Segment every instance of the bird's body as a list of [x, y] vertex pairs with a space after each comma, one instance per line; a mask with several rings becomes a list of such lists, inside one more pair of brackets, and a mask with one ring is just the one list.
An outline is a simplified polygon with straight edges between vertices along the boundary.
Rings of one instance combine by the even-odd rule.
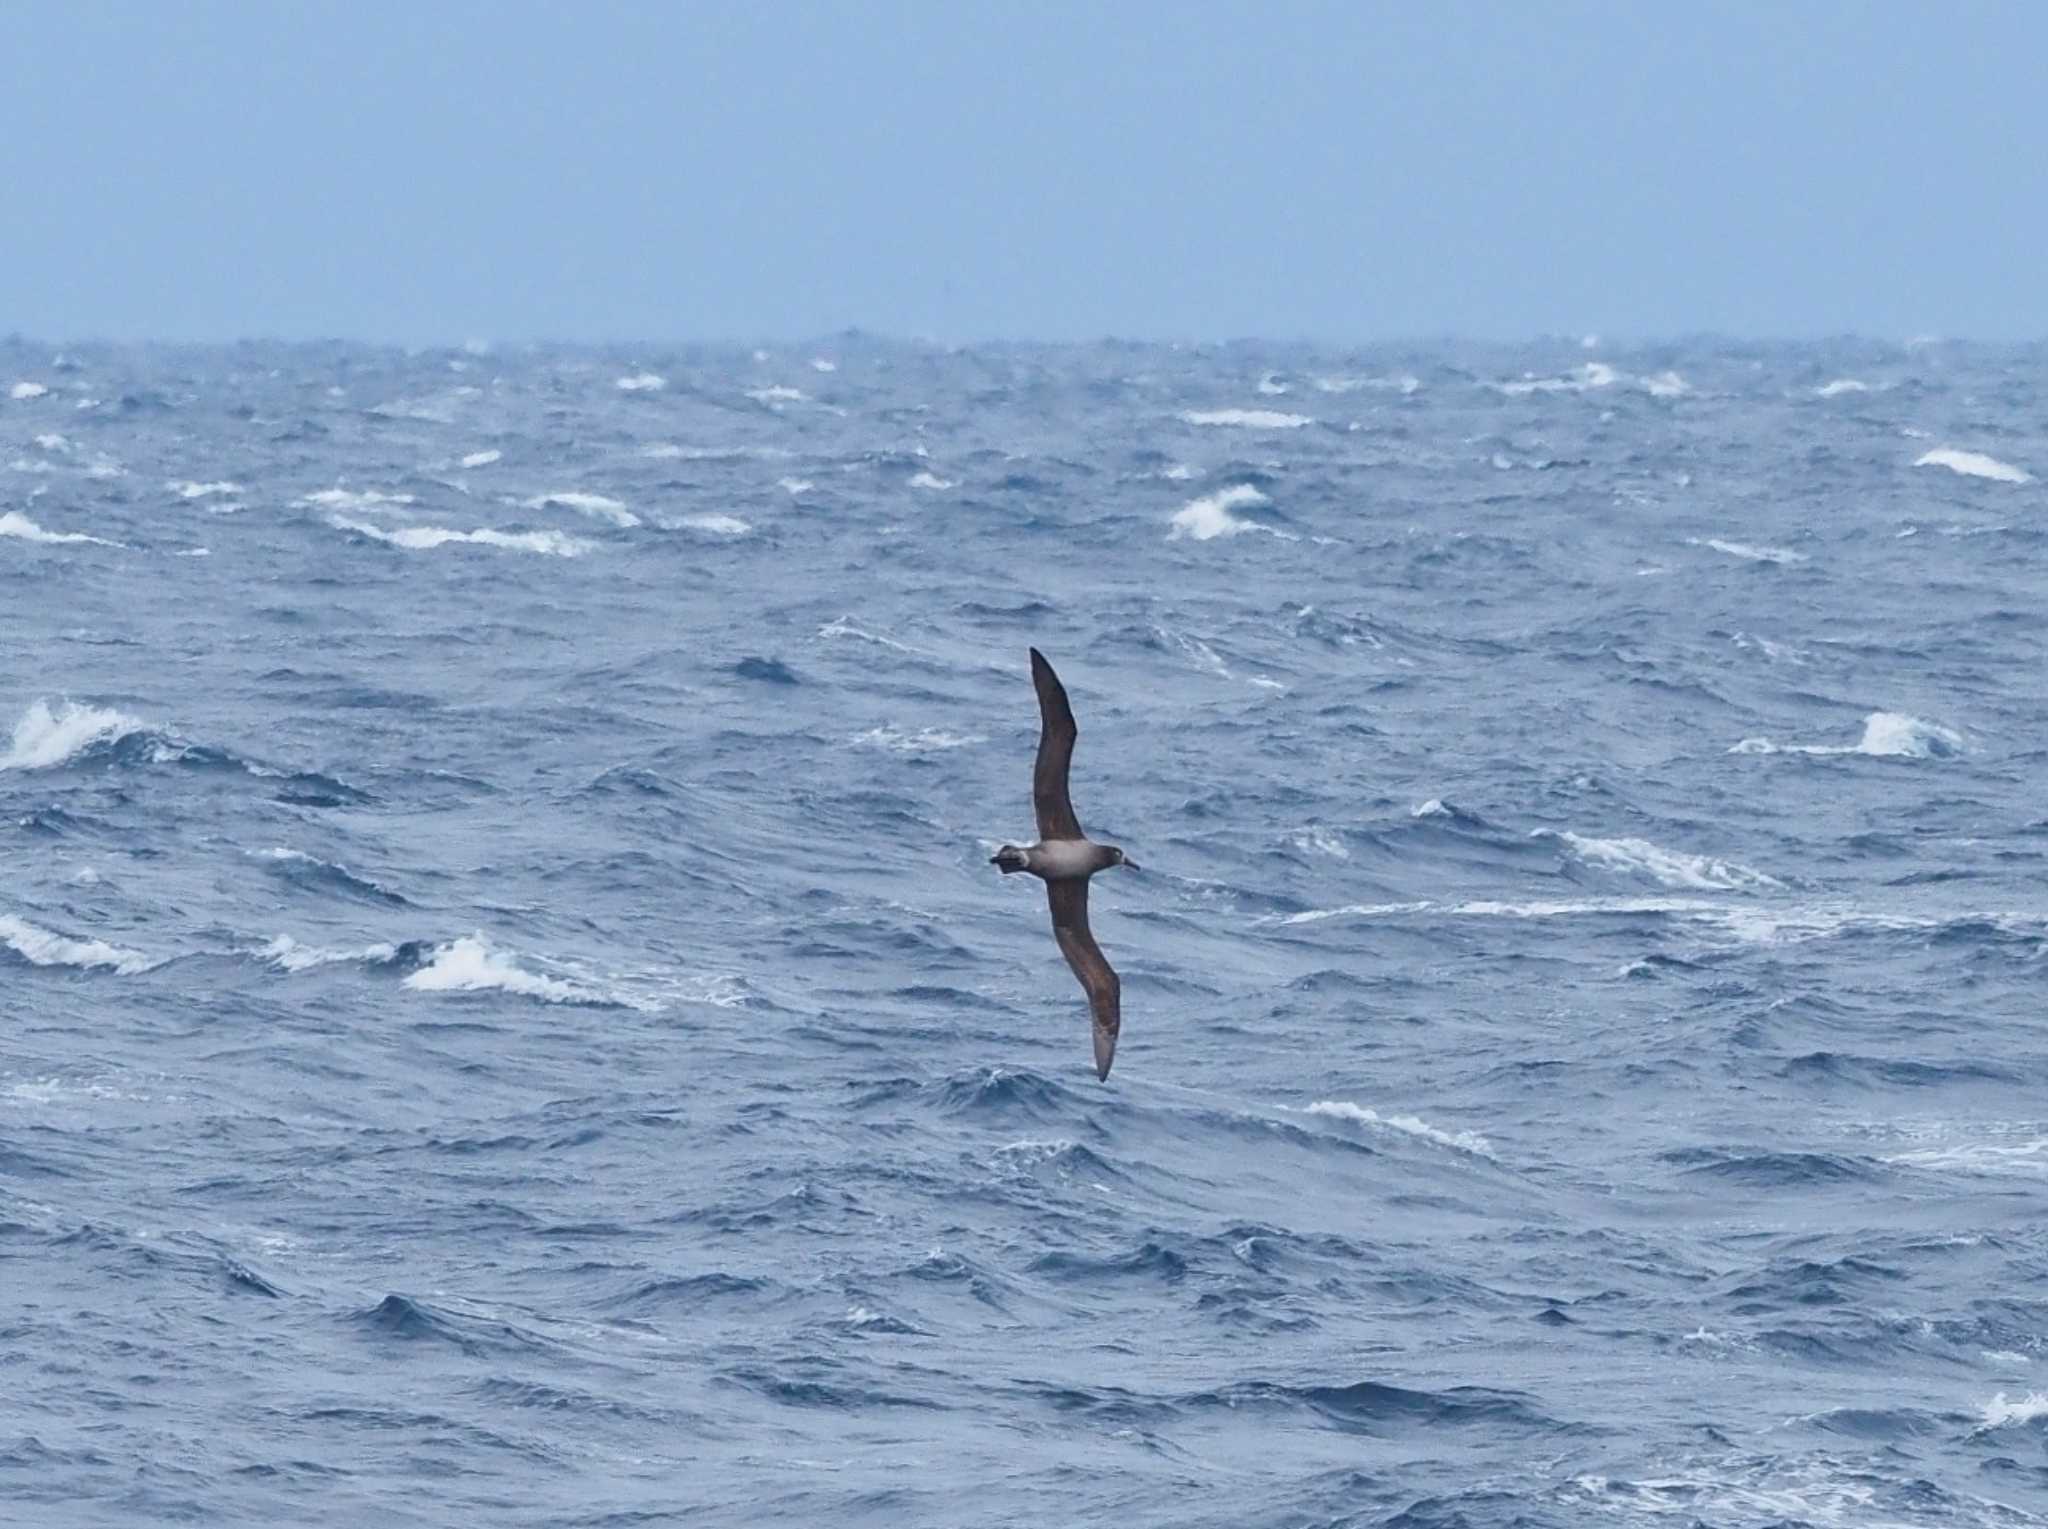
[[1087, 883], [1095, 872], [1116, 865], [1137, 869], [1120, 848], [1089, 841], [1079, 824], [1068, 793], [1068, 772], [1077, 731], [1063, 684], [1035, 647], [1030, 652], [1033, 677], [1040, 704], [1042, 729], [1034, 770], [1033, 797], [1040, 842], [1029, 846], [1003, 845], [991, 859], [1004, 873], [1027, 872], [1045, 880], [1055, 938], [1088, 996], [1093, 1019], [1094, 1050], [1099, 1078], [1107, 1078], [1120, 1029], [1120, 981], [1095, 942], [1087, 920]]

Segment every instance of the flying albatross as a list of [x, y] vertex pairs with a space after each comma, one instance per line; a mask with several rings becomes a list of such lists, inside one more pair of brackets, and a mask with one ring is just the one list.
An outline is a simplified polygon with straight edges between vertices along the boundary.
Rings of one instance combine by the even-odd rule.
[[1066, 691], [1049, 663], [1035, 647], [1030, 650], [1031, 670], [1043, 721], [1033, 776], [1033, 800], [1040, 842], [1025, 848], [1004, 844], [990, 860], [1005, 874], [1026, 870], [1045, 881], [1055, 939], [1088, 996], [1093, 1018], [1094, 1054], [1099, 1080], [1108, 1077], [1120, 1028], [1120, 982], [1091, 934], [1087, 914], [1088, 880], [1095, 872], [1116, 865], [1139, 869], [1120, 848], [1090, 842], [1080, 826], [1069, 797], [1068, 776], [1077, 731]]

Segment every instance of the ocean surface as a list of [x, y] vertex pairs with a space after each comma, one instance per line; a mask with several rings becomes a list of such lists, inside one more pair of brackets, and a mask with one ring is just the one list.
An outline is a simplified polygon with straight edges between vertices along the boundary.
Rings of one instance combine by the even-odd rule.
[[[1943, 1525], [2048, 1525], [2048, 494], [2048, 349], [1876, 344], [1321, 348], [1282, 345], [939, 348], [846, 334], [797, 348], [0, 347], [0, 1521], [10, 1525]], [[994, 846], [1031, 837], [1032, 644], [1060, 669], [1080, 722], [1072, 791], [1084, 825], [1143, 864], [1096, 880], [1093, 927], [1123, 979], [1124, 1039], [1108, 1083], [1094, 1080], [1085, 1001], [1052, 940], [1041, 887], [988, 865]]]

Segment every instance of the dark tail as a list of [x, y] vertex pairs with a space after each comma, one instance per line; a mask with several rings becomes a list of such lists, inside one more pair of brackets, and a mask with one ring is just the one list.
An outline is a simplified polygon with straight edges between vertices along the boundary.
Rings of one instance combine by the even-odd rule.
[[998, 866], [1004, 875], [1026, 870], [1028, 863], [1024, 851], [1014, 846], [1004, 845], [991, 858], [990, 863]]

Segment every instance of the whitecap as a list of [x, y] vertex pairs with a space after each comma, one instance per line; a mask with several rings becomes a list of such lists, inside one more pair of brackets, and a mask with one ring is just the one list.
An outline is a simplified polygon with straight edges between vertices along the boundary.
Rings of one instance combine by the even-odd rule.
[[48, 387], [35, 382], [23, 380], [17, 382], [11, 387], [9, 396], [16, 401], [29, 401], [46, 396], [49, 392]]
[[1580, 861], [1600, 869], [1647, 876], [1664, 886], [1700, 890], [1727, 890], [1750, 891], [1784, 886], [1777, 878], [1738, 863], [1665, 849], [1649, 841], [1631, 837], [1604, 839], [1566, 831], [1536, 830], [1532, 837], [1556, 838]]
[[1579, 393], [1611, 386], [1620, 378], [1614, 366], [1591, 360], [1566, 376], [1540, 377], [1526, 373], [1522, 379], [1488, 384], [1506, 396], [1517, 397], [1535, 394]]
[[673, 528], [693, 529], [720, 535], [735, 536], [748, 534], [752, 529], [749, 523], [736, 517], [724, 514], [708, 513], [683, 517], [669, 524]]
[[1915, 467], [1936, 466], [1945, 467], [1957, 474], [2016, 484], [2032, 482], [2032, 476], [2023, 469], [1981, 453], [1940, 446], [1926, 452], [1913, 462]]
[[1313, 909], [1283, 917], [1278, 921], [1285, 925], [1303, 925], [1340, 917], [1375, 918], [1432, 911], [1437, 906], [1427, 900], [1399, 903], [1373, 904], [1355, 904], [1325, 909]]
[[21, 512], [11, 511], [0, 516], [0, 537], [9, 537], [44, 545], [63, 544], [92, 544], [121, 548], [124, 544], [82, 533], [48, 531]]
[[815, 485], [812, 481], [793, 477], [784, 477], [778, 480], [777, 486], [793, 496], [812, 491]]
[[552, 508], [564, 508], [623, 527], [639, 526], [640, 520], [623, 503], [608, 496], [582, 491], [558, 491], [533, 497], [524, 502], [523, 508], [536, 511]]
[[1955, 730], [1926, 720], [1899, 713], [1875, 712], [1866, 715], [1863, 735], [1854, 745], [1780, 744], [1764, 738], [1745, 738], [1729, 748], [1729, 753], [1762, 755], [1792, 753], [1822, 756], [1858, 754], [1876, 757], [1947, 758], [1963, 752], [1963, 737]]
[[53, 433], [44, 433], [34, 436], [34, 444], [40, 449], [48, 453], [59, 454], [69, 453], [73, 448], [71, 442], [61, 434]]
[[1320, 853], [1338, 859], [1350, 859], [1350, 852], [1341, 839], [1328, 828], [1320, 825], [1311, 825], [1293, 836], [1292, 841], [1296, 847], [1306, 852]]
[[1807, 555], [1787, 549], [1736, 542], [1715, 538], [1687, 538], [1687, 545], [1703, 546], [1743, 560], [1786, 565], [1808, 561]]
[[615, 1001], [609, 995], [520, 967], [514, 955], [491, 948], [479, 932], [435, 947], [427, 964], [406, 977], [403, 985], [416, 991], [435, 992], [501, 991], [557, 1003], [609, 1004]]
[[1193, 500], [1170, 517], [1169, 539], [1191, 538], [1202, 541], [1254, 531], [1264, 531], [1289, 540], [1295, 539], [1291, 534], [1258, 522], [1239, 518], [1231, 512], [1242, 507], [1269, 503], [1267, 496], [1251, 485], [1239, 484]]
[[929, 471], [921, 471], [908, 480], [908, 486], [913, 488], [937, 491], [947, 490], [956, 486], [954, 481], [944, 479]]
[[1415, 806], [1411, 811], [1411, 816], [1417, 818], [1438, 816], [1443, 817], [1453, 816], [1452, 812], [1440, 798], [1431, 798]]
[[2030, 1423], [2048, 1416], [2048, 1394], [2033, 1391], [2018, 1400], [2008, 1401], [2002, 1390], [1992, 1399], [1981, 1406], [1981, 1428], [1988, 1430], [2014, 1424]]
[[1643, 386], [1654, 398], [1674, 398], [1686, 395], [1692, 391], [1690, 384], [1676, 371], [1669, 370], [1642, 379]]
[[493, 449], [469, 453], [460, 459], [459, 466], [464, 469], [475, 469], [494, 464], [501, 460], [503, 452]]
[[308, 493], [295, 502], [299, 505], [340, 511], [345, 510], [363, 511], [388, 506], [408, 506], [415, 502], [414, 495], [373, 490], [358, 491], [338, 487]]
[[1949, 1146], [1916, 1150], [1887, 1157], [1887, 1162], [1930, 1168], [1954, 1169], [1981, 1174], [2019, 1174], [2048, 1178], [2048, 1136], [2015, 1143], [1995, 1142], [1963, 1143]]
[[1851, 393], [1864, 393], [1870, 391], [1869, 385], [1861, 380], [1852, 378], [1841, 378], [1831, 380], [1815, 389], [1816, 395], [1824, 399]]
[[148, 970], [154, 963], [144, 954], [112, 945], [100, 940], [76, 940], [41, 928], [17, 917], [0, 915], [0, 941], [34, 966], [67, 966], [82, 969], [106, 968], [125, 975], [132, 975]]
[[1321, 1100], [1308, 1105], [1305, 1113], [1330, 1117], [1401, 1133], [1492, 1160], [1496, 1155], [1489, 1141], [1482, 1135], [1471, 1131], [1448, 1132], [1429, 1124], [1414, 1116], [1383, 1117], [1373, 1110], [1343, 1100]]
[[1265, 396], [1281, 396], [1290, 392], [1289, 386], [1279, 381], [1276, 374], [1268, 373], [1261, 377], [1256, 385], [1256, 391]]
[[961, 735], [930, 728], [907, 734], [888, 727], [878, 727], [855, 736], [851, 741], [857, 745], [876, 747], [895, 752], [920, 753], [951, 749], [985, 742], [986, 738], [976, 735]]
[[1729, 639], [1738, 648], [1759, 652], [1768, 660], [1774, 662], [1784, 661], [1799, 665], [1805, 664], [1808, 660], [1803, 653], [1787, 644], [1738, 630]]
[[505, 532], [484, 528], [466, 532], [448, 528], [424, 526], [402, 527], [389, 531], [367, 523], [334, 515], [329, 522], [336, 528], [409, 550], [426, 550], [450, 544], [475, 544], [572, 558], [592, 550], [592, 544], [556, 531]]
[[165, 488], [184, 500], [195, 500], [218, 496], [232, 496], [245, 492], [241, 485], [228, 481], [199, 482], [174, 480], [166, 483]]
[[1314, 378], [1314, 383], [1319, 391], [1330, 394], [1341, 394], [1366, 389], [1397, 392], [1405, 397], [1419, 391], [1422, 385], [1421, 380], [1408, 372], [1378, 377], [1330, 376]]
[[850, 616], [843, 616], [819, 627], [817, 635], [823, 638], [853, 638], [896, 649], [908, 653], [915, 653], [919, 650], [889, 638], [875, 634], [853, 625]]
[[1201, 470], [1186, 464], [1174, 464], [1156, 475], [1166, 481], [1188, 481], [1200, 475]]
[[396, 959], [397, 947], [391, 944], [376, 944], [354, 950], [326, 949], [306, 946], [286, 935], [278, 935], [258, 952], [262, 958], [283, 971], [297, 973], [331, 964], [387, 962]]
[[180, 557], [203, 557], [210, 556], [210, 549], [203, 547], [196, 547], [178, 550], [172, 555]]
[[642, 446], [640, 456], [656, 460], [707, 460], [720, 461], [749, 459], [776, 460], [788, 458], [794, 454], [786, 448], [762, 446], [723, 446], [713, 447], [687, 446], [669, 442], [658, 442]]
[[1191, 410], [1182, 412], [1180, 418], [1188, 424], [1200, 426], [1217, 426], [1262, 429], [1288, 429], [1299, 428], [1314, 422], [1310, 416], [1270, 410], [1233, 408], [1202, 411]]
[[758, 402], [772, 406], [778, 403], [807, 401], [807, 396], [801, 390], [781, 385], [773, 385], [747, 391], [746, 396]]
[[814, 371], [821, 373], [831, 373], [837, 371], [837, 364], [829, 359], [818, 357], [810, 360], [810, 365]]
[[54, 712], [47, 701], [40, 699], [31, 702], [15, 725], [7, 752], [0, 754], [0, 770], [49, 768], [66, 762], [92, 746], [148, 729], [148, 723], [118, 711], [65, 701]]
[[617, 378], [614, 385], [621, 392], [647, 392], [664, 390], [668, 385], [665, 377], [649, 372], [644, 372]]

